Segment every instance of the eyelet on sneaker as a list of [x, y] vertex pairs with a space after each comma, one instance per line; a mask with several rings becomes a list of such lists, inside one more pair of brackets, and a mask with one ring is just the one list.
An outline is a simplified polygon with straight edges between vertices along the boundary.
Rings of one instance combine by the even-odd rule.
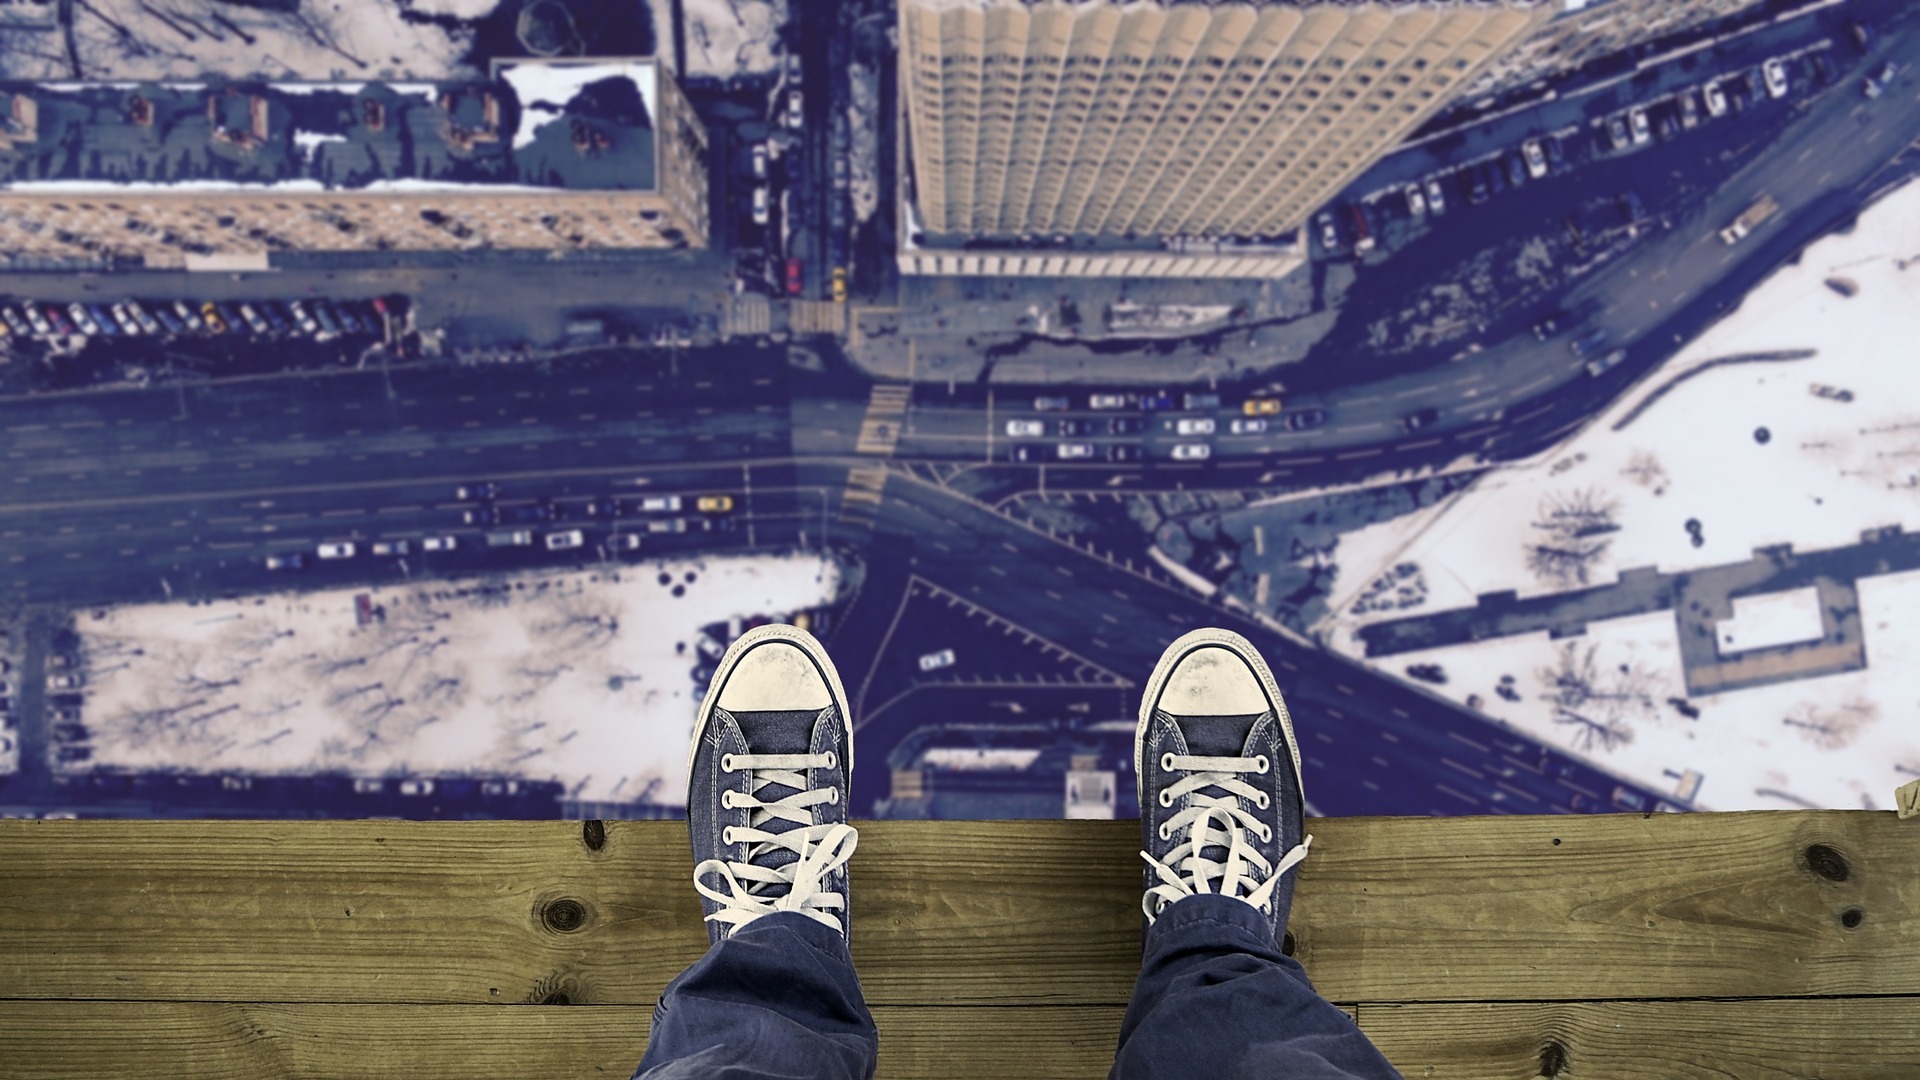
[[1158, 835], [1160, 840], [1165, 841], [1170, 840], [1170, 835], [1167, 824], [1163, 823], [1158, 830]]
[[734, 771], [732, 763], [733, 761], [733, 755], [729, 754], [722, 754], [720, 761], [720, 768], [723, 773], [730, 773]]
[[1257, 792], [1258, 798], [1256, 804], [1257, 808], [1264, 810], [1268, 808], [1270, 804], [1270, 797], [1264, 792]]
[[830, 798], [827, 801], [829, 805], [837, 805], [839, 801], [837, 788], [828, 788]]
[[1174, 769], [1173, 760], [1174, 756], [1171, 751], [1163, 754], [1160, 760], [1160, 768], [1164, 771], [1171, 771]]
[[732, 809], [733, 805], [732, 798], [734, 793], [730, 790], [721, 792], [720, 804], [723, 809]]
[[1266, 755], [1256, 755], [1257, 772], [1262, 775], [1266, 774], [1270, 768], [1270, 763]]
[[825, 767], [831, 769], [837, 767], [837, 756], [830, 750], [825, 752], [827, 759]]
[[1262, 825], [1262, 843], [1271, 842], [1273, 835], [1273, 830], [1268, 826]]
[[1163, 807], [1169, 807], [1173, 806], [1170, 789], [1164, 789], [1160, 792], [1159, 799], [1159, 804]]
[[733, 827], [728, 826], [723, 828], [721, 839], [723, 844], [731, 844], [735, 842], [733, 838]]

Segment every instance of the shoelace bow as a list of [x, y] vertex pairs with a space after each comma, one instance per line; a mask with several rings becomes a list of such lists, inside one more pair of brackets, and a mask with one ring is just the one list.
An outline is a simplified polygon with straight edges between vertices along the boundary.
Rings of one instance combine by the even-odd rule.
[[[704, 860], [695, 869], [695, 887], [703, 896], [725, 906], [706, 920], [726, 922], [734, 929], [765, 915], [780, 911], [795, 911], [840, 931], [843, 925], [825, 910], [843, 908], [844, 897], [821, 887], [823, 879], [848, 862], [857, 845], [857, 832], [846, 823], [814, 823], [811, 806], [840, 800], [837, 787], [806, 789], [805, 768], [834, 768], [837, 759], [831, 751], [818, 754], [735, 754], [722, 756], [722, 772], [748, 771], [752, 790], [744, 795], [729, 790], [722, 793], [722, 808], [749, 808], [748, 826], [723, 828], [722, 842], [750, 842], [744, 861]], [[779, 867], [759, 866], [755, 861], [779, 849], [793, 850], [798, 859]], [[771, 783], [796, 789], [793, 794], [772, 802], [761, 802], [756, 793]], [[726, 893], [710, 887], [700, 880], [712, 871], [723, 876], [730, 892]], [[800, 826], [774, 834], [760, 827], [777, 818]]]
[[[1141, 855], [1162, 881], [1143, 895], [1143, 911], [1151, 924], [1166, 906], [1183, 897], [1211, 892], [1238, 897], [1265, 912], [1282, 875], [1305, 859], [1313, 837], [1309, 835], [1287, 852], [1270, 871], [1263, 855], [1245, 841], [1248, 829], [1270, 841], [1271, 828], [1240, 805], [1243, 799], [1264, 810], [1269, 797], [1238, 777], [1242, 773], [1264, 774], [1270, 766], [1266, 756], [1240, 757], [1164, 754], [1161, 763], [1163, 771], [1191, 773], [1162, 790], [1163, 805], [1171, 805], [1184, 795], [1193, 794], [1188, 806], [1162, 825], [1161, 839], [1168, 839], [1186, 828], [1187, 839], [1169, 851], [1164, 863], [1142, 850]], [[1200, 854], [1208, 847], [1226, 848], [1225, 860], [1207, 859]], [[1268, 875], [1255, 887], [1249, 864]], [[1224, 795], [1207, 795], [1200, 789], [1218, 788]], [[1208, 885], [1217, 878], [1220, 884], [1216, 891]]]

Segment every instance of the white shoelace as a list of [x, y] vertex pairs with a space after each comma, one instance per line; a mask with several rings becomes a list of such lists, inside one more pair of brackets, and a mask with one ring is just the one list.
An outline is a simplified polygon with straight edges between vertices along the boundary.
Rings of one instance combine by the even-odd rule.
[[[1161, 791], [1162, 806], [1170, 806], [1184, 795], [1193, 794], [1188, 806], [1162, 825], [1161, 839], [1170, 839], [1185, 828], [1189, 837], [1170, 851], [1164, 863], [1142, 850], [1141, 855], [1162, 881], [1143, 896], [1143, 910], [1151, 924], [1166, 906], [1183, 897], [1211, 892], [1237, 897], [1265, 912], [1281, 875], [1303, 861], [1313, 838], [1309, 834], [1269, 870], [1265, 858], [1246, 841], [1245, 834], [1250, 829], [1265, 842], [1271, 840], [1271, 828], [1240, 805], [1243, 799], [1264, 810], [1271, 798], [1237, 776], [1242, 773], [1266, 774], [1270, 763], [1264, 754], [1250, 758], [1163, 754], [1161, 761], [1162, 771], [1191, 773]], [[1200, 856], [1206, 847], [1224, 847], [1228, 852], [1223, 862]], [[1256, 886], [1248, 865], [1268, 876]], [[1200, 792], [1210, 786], [1227, 793], [1216, 796]], [[1218, 890], [1208, 887], [1218, 878]]]
[[[700, 894], [725, 906], [706, 920], [729, 923], [734, 931], [756, 918], [779, 911], [795, 911], [844, 933], [843, 925], [824, 909], [842, 909], [845, 898], [822, 888], [822, 880], [849, 860], [857, 845], [857, 830], [845, 823], [815, 823], [809, 806], [840, 801], [837, 787], [807, 789], [803, 769], [836, 767], [836, 757], [831, 751], [818, 754], [722, 755], [721, 772], [749, 771], [753, 790], [744, 795], [729, 790], [722, 793], [722, 808], [749, 808], [748, 826], [723, 828], [723, 843], [750, 842], [744, 862], [706, 859], [695, 868], [694, 883]], [[776, 869], [755, 865], [753, 861], [781, 847], [794, 852], [799, 858]], [[798, 790], [774, 802], [762, 802], [756, 794], [767, 785], [776, 783]], [[708, 887], [701, 879], [710, 872], [722, 874], [731, 894]], [[777, 817], [801, 826], [777, 833], [760, 828]], [[785, 893], [752, 892], [754, 885], [786, 885]]]

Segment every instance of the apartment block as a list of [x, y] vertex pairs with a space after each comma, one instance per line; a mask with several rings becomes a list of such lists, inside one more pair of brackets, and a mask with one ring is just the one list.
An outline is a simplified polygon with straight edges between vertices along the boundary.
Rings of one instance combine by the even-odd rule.
[[708, 231], [705, 131], [670, 77], [645, 59], [574, 62], [518, 61], [500, 65], [490, 81], [454, 83], [72, 83], [0, 86], [0, 252], [31, 258], [137, 261], [151, 267], [264, 265], [274, 251], [675, 248], [706, 246]]
[[1469, 92], [1495, 93], [1536, 81], [1560, 77], [1598, 60], [1648, 42], [1685, 33], [1759, 5], [1763, 0], [1566, 0], [1558, 14], [1529, 39], [1493, 64]]
[[1208, 263], [1257, 277], [1300, 261], [1297, 230], [1317, 208], [1556, 14], [1558, 5], [1518, 0], [1407, 3], [1303, 2], [1229, 3], [1030, 0], [898, 0], [909, 232], [899, 259], [906, 273], [1141, 273], [1203, 274]]

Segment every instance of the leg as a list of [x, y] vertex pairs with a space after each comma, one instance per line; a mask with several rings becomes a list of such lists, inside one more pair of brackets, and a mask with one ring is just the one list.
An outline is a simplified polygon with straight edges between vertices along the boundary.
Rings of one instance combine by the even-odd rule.
[[873, 1019], [866, 1005], [845, 942], [838, 932], [795, 913], [783, 912], [757, 919], [711, 947], [708, 953], [668, 985], [655, 1012], [648, 1048], [635, 1080], [872, 1080], [879, 1041]]
[[879, 1037], [862, 995], [847, 946], [850, 923], [848, 863], [858, 838], [846, 817], [853, 748], [850, 721], [842, 683], [818, 641], [792, 626], [763, 626], [743, 635], [723, 656], [696, 718], [689, 768], [688, 820], [696, 882], [709, 930], [710, 951], [667, 987], [656, 1010], [648, 1049], [636, 1075], [653, 1080], [872, 1080]]
[[1168, 907], [1148, 932], [1142, 970], [1124, 1019], [1111, 1080], [1154, 1080], [1201, 1077], [1217, 1080], [1399, 1080], [1399, 1075], [1346, 1014], [1317, 994], [1300, 965], [1275, 945], [1263, 914], [1240, 898], [1210, 895], [1190, 897]]
[[1203, 628], [1171, 643], [1146, 686], [1137, 729], [1136, 762], [1146, 876], [1143, 968], [1123, 1024], [1111, 1080], [1147, 1080], [1199, 1076], [1253, 1080], [1398, 1080], [1399, 1075], [1350, 1019], [1316, 993], [1301, 967], [1278, 948], [1290, 910], [1295, 867], [1306, 858], [1312, 837], [1304, 834], [1305, 800], [1292, 722], [1267, 663], [1245, 638], [1224, 630]]

